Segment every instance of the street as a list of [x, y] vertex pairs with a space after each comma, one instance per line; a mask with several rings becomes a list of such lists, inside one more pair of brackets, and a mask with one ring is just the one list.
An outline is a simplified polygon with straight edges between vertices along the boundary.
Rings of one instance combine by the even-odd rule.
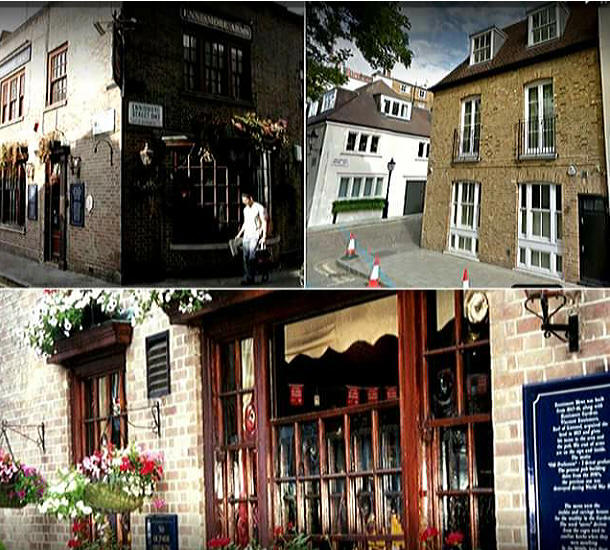
[[[380, 260], [381, 282], [385, 287], [406, 288], [451, 288], [462, 287], [462, 272], [467, 268], [470, 287], [486, 288], [509, 287], [515, 285], [557, 285], [558, 281], [455, 256], [419, 248], [419, 238], [422, 218], [420, 213], [396, 219], [355, 224], [350, 227], [337, 226], [309, 229], [307, 233], [307, 288], [324, 287], [359, 288], [364, 287], [376, 253]], [[343, 259], [350, 233], [355, 234], [358, 258], [351, 260]]]

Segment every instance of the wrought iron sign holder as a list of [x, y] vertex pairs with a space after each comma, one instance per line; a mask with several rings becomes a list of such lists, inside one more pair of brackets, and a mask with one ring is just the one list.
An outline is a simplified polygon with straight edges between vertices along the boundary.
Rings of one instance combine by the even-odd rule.
[[[113, 404], [113, 412], [112, 416], [117, 417], [124, 413], [127, 417], [127, 424], [135, 428], [145, 429], [149, 427], [158, 438], [161, 436], [161, 416], [160, 401], [156, 400], [151, 406], [146, 406], [134, 408], [128, 408], [124, 412], [118, 403]], [[144, 410], [150, 410], [152, 420], [151, 424], [145, 426], [132, 423], [129, 419], [129, 414], [136, 412], [142, 411]], [[110, 420], [110, 416], [108, 420]]]
[[[18, 424], [10, 423], [3, 419], [0, 423], [0, 444], [4, 440], [11, 456], [15, 459], [13, 453], [9, 438], [8, 432], [10, 431], [37, 445], [42, 450], [43, 454], [46, 452], [45, 435], [45, 426], [44, 422], [37, 424]], [[36, 430], [36, 437], [32, 437], [21, 430]]]
[[[570, 352], [575, 352], [579, 351], [579, 323], [577, 314], [568, 314], [568, 324], [553, 323], [552, 319], [567, 303], [567, 297], [563, 294], [552, 294], [552, 297], [560, 300], [561, 302], [556, 308], [550, 311], [549, 306], [549, 295], [544, 291], [531, 294], [527, 297], [525, 304], [525, 309], [539, 318], [542, 322], [541, 328], [544, 334], [544, 337], [548, 339], [552, 335], [564, 342], [568, 343]], [[531, 305], [535, 300], [540, 300], [541, 315]]]

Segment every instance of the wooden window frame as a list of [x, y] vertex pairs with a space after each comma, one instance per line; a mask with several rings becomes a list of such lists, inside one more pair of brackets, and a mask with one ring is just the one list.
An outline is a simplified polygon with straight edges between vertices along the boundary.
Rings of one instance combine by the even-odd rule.
[[[469, 414], [466, 410], [466, 391], [463, 384], [464, 367], [463, 354], [468, 351], [490, 349], [490, 340], [487, 338], [467, 343], [463, 335], [462, 324], [464, 317], [464, 292], [454, 291], [454, 344], [436, 348], [427, 348], [427, 326], [428, 316], [426, 291], [421, 291], [419, 317], [422, 329], [419, 333], [419, 348], [421, 352], [421, 412], [423, 420], [422, 439], [430, 441], [424, 448], [426, 464], [428, 495], [428, 516], [444, 537], [447, 533], [442, 533], [443, 518], [439, 500], [446, 496], [464, 496], [468, 498], [469, 506], [469, 519], [471, 548], [479, 548], [476, 500], [481, 495], [494, 497], [495, 493], [494, 487], [472, 487], [472, 479], [474, 472], [474, 425], [484, 423], [492, 424], [492, 409], [487, 413], [475, 413]], [[443, 490], [440, 482], [439, 433], [442, 428], [464, 426], [467, 431], [467, 457], [468, 487], [462, 490]], [[457, 415], [443, 418], [434, 418], [431, 411], [428, 370], [430, 358], [453, 354], [455, 358]], [[491, 364], [488, 373], [491, 375]]]
[[[0, 81], [0, 126], [13, 123], [24, 118], [25, 77], [25, 69], [21, 69]], [[15, 84], [15, 95], [13, 98], [12, 89], [12, 84]]]
[[[26, 214], [27, 204], [26, 175], [25, 162], [21, 161], [14, 165], [8, 165], [4, 167], [0, 167], [0, 224], [7, 226], [19, 228], [24, 228], [26, 223]], [[5, 200], [8, 193], [9, 211], [10, 215], [5, 217]]]
[[[47, 65], [47, 96], [46, 103], [47, 107], [51, 107], [63, 104], [67, 101], [68, 93], [68, 49], [69, 43], [67, 42], [48, 53]], [[65, 53], [66, 56], [64, 73], [57, 77], [53, 77], [53, 61], [60, 55]], [[53, 86], [62, 80], [65, 80], [65, 97], [53, 101]]]

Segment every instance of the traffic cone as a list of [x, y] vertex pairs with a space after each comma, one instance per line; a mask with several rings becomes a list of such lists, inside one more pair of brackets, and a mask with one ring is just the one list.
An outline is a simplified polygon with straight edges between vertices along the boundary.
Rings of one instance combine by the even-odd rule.
[[380, 273], [379, 258], [377, 254], [375, 256], [374, 262], [367, 286], [369, 288], [380, 288], [381, 286], [380, 277]]
[[465, 268], [463, 272], [462, 280], [462, 284], [463, 290], [468, 290], [469, 288], [469, 281], [468, 272], [466, 268]]
[[358, 257], [356, 249], [356, 241], [355, 237], [352, 232], [350, 235], [348, 243], [345, 254], [345, 259], [352, 259]]

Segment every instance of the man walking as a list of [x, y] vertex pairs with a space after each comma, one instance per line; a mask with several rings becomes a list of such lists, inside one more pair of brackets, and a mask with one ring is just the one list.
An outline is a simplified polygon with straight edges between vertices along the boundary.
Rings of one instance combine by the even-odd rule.
[[254, 283], [255, 275], [255, 253], [259, 244], [264, 245], [266, 241], [267, 229], [267, 216], [265, 208], [259, 203], [254, 200], [252, 195], [247, 192], [243, 192], [241, 196], [244, 205], [243, 214], [243, 224], [239, 232], [236, 236], [238, 240], [243, 234], [243, 258], [244, 278], [241, 285], [248, 285]]

